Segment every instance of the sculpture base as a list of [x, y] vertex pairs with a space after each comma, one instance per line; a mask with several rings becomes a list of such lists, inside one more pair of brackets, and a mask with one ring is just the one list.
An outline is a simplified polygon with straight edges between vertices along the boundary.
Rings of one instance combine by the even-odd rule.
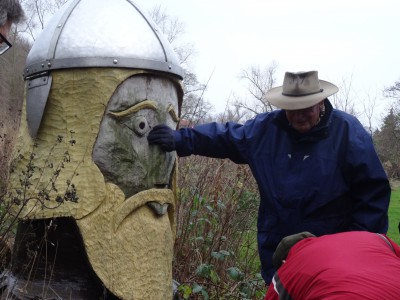
[[119, 299], [110, 293], [102, 284], [90, 266], [84, 248], [81, 236], [74, 219], [70, 218], [49, 219], [19, 222], [10, 268], [5, 270], [1, 276], [1, 299], [92, 299], [114, 300]]

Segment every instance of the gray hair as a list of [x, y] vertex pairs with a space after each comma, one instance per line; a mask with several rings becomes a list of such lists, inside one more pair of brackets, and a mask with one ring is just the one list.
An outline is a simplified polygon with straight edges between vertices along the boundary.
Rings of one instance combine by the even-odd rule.
[[19, 0], [0, 0], [0, 26], [4, 26], [5, 25], [7, 21], [10, 21], [12, 24], [16, 24], [20, 22], [24, 17], [24, 13], [20, 3]]

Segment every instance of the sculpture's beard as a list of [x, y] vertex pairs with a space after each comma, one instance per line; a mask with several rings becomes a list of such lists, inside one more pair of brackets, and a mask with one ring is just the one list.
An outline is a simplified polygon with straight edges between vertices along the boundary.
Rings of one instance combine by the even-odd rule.
[[129, 198], [125, 199], [122, 191], [115, 185], [107, 183], [107, 199], [93, 212], [87, 216], [77, 221], [84, 241], [87, 254], [94, 271], [108, 289], [117, 296], [124, 299], [172, 299], [172, 268], [174, 228], [173, 221], [175, 202], [172, 190], [160, 189], [152, 189], [141, 192]]

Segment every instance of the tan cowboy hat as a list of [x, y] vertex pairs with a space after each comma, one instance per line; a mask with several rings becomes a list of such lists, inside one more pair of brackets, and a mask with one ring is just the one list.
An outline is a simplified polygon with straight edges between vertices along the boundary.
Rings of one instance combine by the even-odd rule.
[[266, 99], [273, 105], [279, 108], [287, 110], [296, 110], [310, 107], [318, 103], [328, 97], [338, 92], [338, 87], [331, 83], [318, 79], [318, 71], [309, 71], [307, 72], [300, 72], [294, 73], [290, 72], [286, 72], [282, 86], [276, 87], [269, 90], [266, 94]]

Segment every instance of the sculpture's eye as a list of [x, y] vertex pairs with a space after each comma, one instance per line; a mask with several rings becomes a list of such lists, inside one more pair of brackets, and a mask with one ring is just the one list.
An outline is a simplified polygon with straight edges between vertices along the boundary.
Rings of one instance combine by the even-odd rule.
[[150, 128], [149, 126], [146, 118], [142, 116], [138, 116], [134, 118], [133, 123], [133, 131], [140, 136], [142, 136], [146, 134], [149, 130]]
[[151, 128], [151, 124], [156, 124], [155, 114], [151, 111], [147, 113], [134, 113], [134, 114], [114, 112], [109, 112], [110, 117], [114, 119], [119, 125], [124, 127], [135, 133], [137, 135], [141, 137], [145, 135], [149, 132]]

